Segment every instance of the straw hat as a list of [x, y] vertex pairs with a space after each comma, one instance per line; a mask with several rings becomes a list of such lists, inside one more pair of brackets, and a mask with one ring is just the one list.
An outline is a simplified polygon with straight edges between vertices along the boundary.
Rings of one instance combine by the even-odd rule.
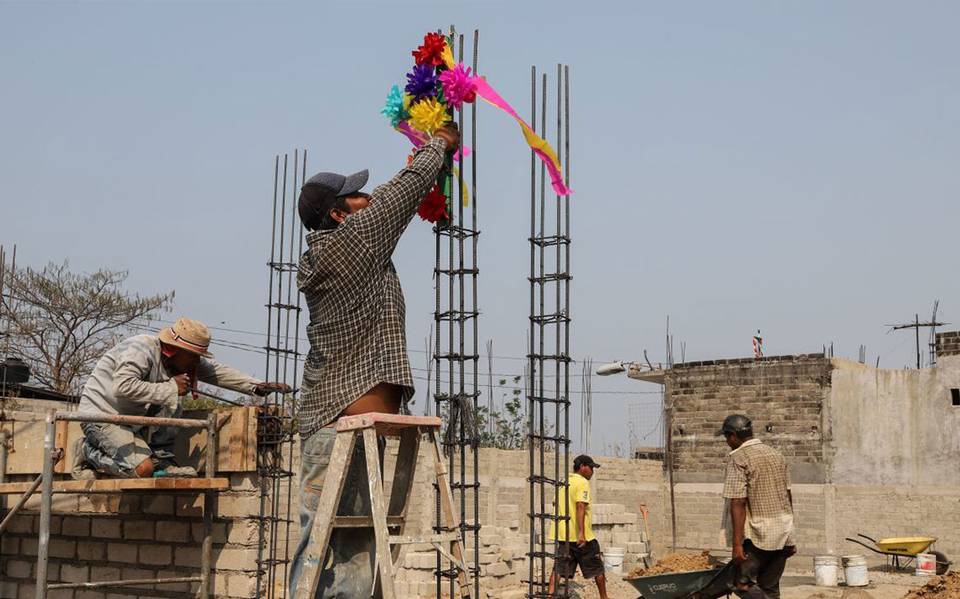
[[159, 333], [159, 340], [165, 344], [179, 348], [204, 357], [213, 357], [208, 350], [211, 338], [208, 328], [201, 321], [185, 318], [179, 318], [172, 327], [162, 329]]

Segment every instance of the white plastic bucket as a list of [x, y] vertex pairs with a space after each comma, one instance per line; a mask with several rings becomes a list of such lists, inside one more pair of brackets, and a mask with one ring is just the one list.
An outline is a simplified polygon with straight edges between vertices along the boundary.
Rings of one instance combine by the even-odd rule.
[[856, 587], [867, 586], [869, 583], [866, 558], [862, 555], [842, 556], [842, 561], [844, 569], [844, 576], [845, 582], [848, 587]]
[[916, 565], [915, 574], [918, 576], [931, 576], [936, 575], [936, 570], [937, 566], [936, 559], [936, 555], [922, 553], [916, 555]]
[[839, 564], [838, 557], [831, 555], [814, 556], [814, 564], [815, 584], [819, 586], [834, 587], [838, 586]]
[[617, 547], [610, 547], [603, 550], [603, 561], [606, 570], [611, 571], [615, 573], [622, 574], [623, 570], [623, 564], [625, 549]]

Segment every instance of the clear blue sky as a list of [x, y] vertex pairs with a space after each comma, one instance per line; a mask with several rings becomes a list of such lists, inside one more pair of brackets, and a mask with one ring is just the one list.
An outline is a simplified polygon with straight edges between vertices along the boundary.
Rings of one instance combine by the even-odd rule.
[[[573, 124], [573, 352], [577, 358], [639, 359], [644, 348], [662, 361], [666, 315], [688, 359], [746, 356], [754, 330], [762, 329], [768, 354], [816, 351], [833, 340], [838, 354], [855, 357], [861, 343], [888, 368], [912, 363], [912, 335], [888, 332], [883, 324], [927, 315], [936, 297], [948, 322], [960, 319], [957, 244], [960, 138], [960, 6], [951, 2], [820, 2], [735, 2], [589, 3], [577, 2], [137, 3], [0, 3], [0, 242], [18, 244], [22, 265], [69, 259], [75, 269], [130, 269], [129, 289], [146, 292], [176, 289], [176, 312], [237, 329], [263, 330], [273, 156], [300, 146], [310, 149], [310, 171], [371, 169], [373, 182], [385, 180], [402, 164], [408, 145], [377, 114], [387, 90], [410, 66], [409, 52], [425, 31], [453, 23], [463, 30], [481, 29], [481, 72], [519, 108], [528, 106], [529, 65], [571, 67]], [[480, 112], [481, 339], [493, 338], [497, 355], [518, 356], [524, 352], [528, 155], [515, 127], [502, 115], [484, 106]], [[416, 221], [395, 256], [407, 297], [410, 348], [421, 350], [432, 312], [433, 241], [427, 224]], [[656, 395], [596, 394], [593, 448], [626, 441], [628, 404], [643, 404], [641, 429], [654, 427]], [[620, 377], [594, 380], [594, 391], [652, 391], [656, 388]], [[262, 357], [220, 348], [218, 357], [259, 374]], [[519, 373], [522, 361], [501, 359], [494, 370]], [[223, 333], [226, 337], [259, 345], [259, 337]], [[413, 366], [424, 368], [423, 354], [412, 354]]]

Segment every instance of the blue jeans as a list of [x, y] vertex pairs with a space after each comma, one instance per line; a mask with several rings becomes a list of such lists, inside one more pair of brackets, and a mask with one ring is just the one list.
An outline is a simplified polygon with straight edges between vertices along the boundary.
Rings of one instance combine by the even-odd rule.
[[[340, 599], [362, 599], [379, 595], [379, 584], [375, 595], [373, 591], [376, 548], [373, 530], [363, 528], [333, 529], [321, 572], [316, 597]], [[305, 552], [308, 547], [325, 474], [328, 467], [336, 435], [335, 429], [325, 428], [305, 438], [301, 438], [300, 541], [293, 557], [290, 576], [290, 596], [296, 599], [309, 599], [295, 596], [295, 591], [302, 568]], [[347, 516], [367, 516], [371, 514], [363, 439], [358, 437], [337, 514]], [[381, 467], [383, 446], [381, 441], [380, 445]]]

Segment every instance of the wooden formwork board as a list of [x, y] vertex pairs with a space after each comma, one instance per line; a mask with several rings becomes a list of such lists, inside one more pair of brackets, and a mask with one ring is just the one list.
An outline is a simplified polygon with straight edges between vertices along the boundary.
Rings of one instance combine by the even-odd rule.
[[[248, 472], [256, 470], [257, 430], [257, 412], [255, 407], [238, 407], [218, 411], [218, 430], [217, 472]], [[8, 432], [6, 475], [27, 474], [39, 475], [42, 470], [43, 446], [45, 426], [45, 415], [32, 412], [6, 412], [0, 424], [0, 430]], [[182, 429], [183, 434], [177, 437], [175, 452], [181, 464], [193, 466], [202, 471], [205, 460], [207, 431], [198, 429]], [[73, 463], [75, 441], [83, 435], [79, 422], [58, 421], [56, 428], [55, 446], [64, 449], [64, 456], [55, 467], [56, 473], [68, 473]], [[206, 412], [184, 413], [185, 418], [206, 418]]]

